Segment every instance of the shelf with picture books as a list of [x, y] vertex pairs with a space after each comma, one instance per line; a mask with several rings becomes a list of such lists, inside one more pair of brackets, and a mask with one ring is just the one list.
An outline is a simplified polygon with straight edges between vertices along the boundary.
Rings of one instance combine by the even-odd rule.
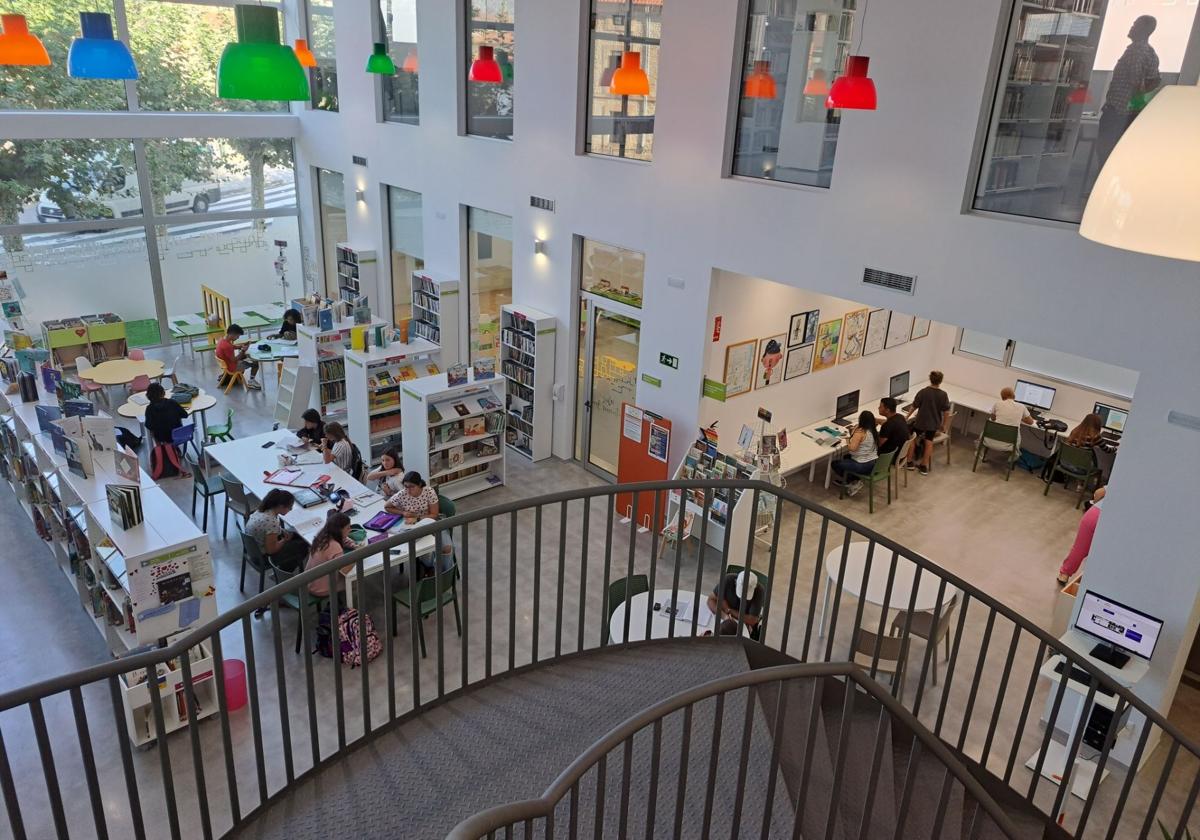
[[556, 320], [546, 313], [518, 304], [502, 305], [500, 332], [500, 360], [501, 372], [506, 381], [505, 407], [509, 422], [505, 437], [507, 445], [534, 461], [549, 457], [552, 445], [552, 413]]
[[[694, 443], [675, 470], [674, 478], [678, 480], [757, 480], [763, 475], [754, 463], [719, 449], [715, 437], [708, 429], [704, 431], [710, 436], [703, 436]], [[718, 488], [711, 492], [708, 502], [708, 523], [704, 529], [705, 541], [712, 547], [722, 551], [725, 543], [725, 532], [732, 522], [735, 538], [730, 541], [730, 558], [744, 553], [746, 540], [742, 538], [752, 519], [753, 493], [748, 494], [736, 489]], [[705, 499], [704, 489], [670, 491], [668, 499], [664, 536], [672, 538], [677, 528], [680, 500], [687, 493], [684, 515], [684, 537], [699, 537], [700, 527], [693, 520], [703, 515]], [[729, 560], [735, 564], [741, 561], [734, 559]]]
[[349, 350], [345, 352], [349, 431], [351, 439], [368, 462], [374, 465], [386, 450], [402, 448], [402, 429], [400, 389], [404, 383], [440, 373], [440, 347], [419, 337], [406, 343], [389, 343], [384, 346], [375, 345], [361, 350]]
[[402, 387], [402, 419], [405, 467], [419, 471], [437, 492], [452, 499], [504, 484], [504, 452], [502, 441], [505, 430], [504, 381], [494, 375], [494, 367], [484, 362], [469, 369], [464, 365], [451, 366], [445, 373], [405, 383]]

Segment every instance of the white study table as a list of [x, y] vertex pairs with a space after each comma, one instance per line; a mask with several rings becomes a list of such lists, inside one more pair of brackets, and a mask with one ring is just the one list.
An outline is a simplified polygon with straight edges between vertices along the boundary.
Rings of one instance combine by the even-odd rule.
[[[699, 607], [696, 635], [712, 632], [714, 616], [707, 604], [707, 593], [699, 594], [680, 589], [677, 596], [681, 602], [686, 601], [688, 606], [680, 615], [672, 617], [659, 610], [652, 610], [653, 603], [665, 605], [672, 600], [672, 589], [667, 588], [637, 594], [615, 607], [610, 618], [609, 629], [609, 640], [615, 643], [625, 641], [624, 626], [626, 610], [630, 611], [629, 641], [642, 641], [646, 639], [669, 638], [671, 625], [675, 625], [675, 637], [691, 636], [691, 617], [698, 601]], [[648, 611], [651, 615], [650, 635], [646, 636], [646, 617]]]

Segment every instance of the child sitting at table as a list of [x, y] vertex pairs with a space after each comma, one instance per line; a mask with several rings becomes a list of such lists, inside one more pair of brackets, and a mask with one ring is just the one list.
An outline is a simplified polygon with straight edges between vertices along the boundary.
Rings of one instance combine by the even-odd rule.
[[[342, 556], [345, 550], [355, 548], [349, 536], [352, 525], [350, 517], [342, 512], [331, 512], [321, 530], [314, 536], [305, 569], [307, 571]], [[330, 592], [327, 574], [309, 583], [308, 588], [311, 594], [318, 597], [328, 597]], [[344, 591], [344, 575], [353, 568], [352, 564], [340, 568], [337, 580], [338, 592]]]
[[320, 414], [316, 409], [310, 408], [302, 413], [303, 427], [296, 432], [296, 436], [302, 441], [311, 445], [319, 445], [325, 437], [324, 423]]

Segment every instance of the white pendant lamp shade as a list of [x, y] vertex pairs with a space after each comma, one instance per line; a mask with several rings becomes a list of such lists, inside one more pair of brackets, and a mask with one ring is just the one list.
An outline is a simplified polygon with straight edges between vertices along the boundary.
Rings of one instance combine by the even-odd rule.
[[1200, 261], [1200, 86], [1169, 86], [1162, 89], [1125, 132], [1100, 171], [1083, 214], [1079, 231], [1084, 237], [1116, 248], [1184, 260]]

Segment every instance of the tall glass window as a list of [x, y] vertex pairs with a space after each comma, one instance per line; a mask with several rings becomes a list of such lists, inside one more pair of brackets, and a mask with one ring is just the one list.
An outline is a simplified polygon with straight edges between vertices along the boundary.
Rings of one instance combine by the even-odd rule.
[[513, 133], [514, 100], [513, 89], [515, 58], [515, 0], [463, 0], [467, 5], [467, 35], [466, 128], [468, 134], [511, 140]]
[[975, 196], [976, 209], [1078, 223], [1097, 175], [1115, 145], [1158, 89], [1167, 84], [1196, 82], [1195, 77], [1179, 78], [1184, 55], [1195, 35], [1196, 3], [1131, 0], [1111, 4], [1101, 0], [1027, 0], [1014, 5]]
[[829, 86], [845, 66], [855, 28], [856, 0], [837, 0], [821, 10], [800, 9], [795, 2], [773, 0], [751, 0], [736, 121], [732, 173], [738, 175], [823, 187], [830, 186], [840, 122], [840, 112], [826, 107]]
[[512, 219], [508, 216], [475, 208], [468, 208], [468, 261], [470, 356], [472, 361], [481, 358], [498, 356], [498, 338], [501, 306], [512, 302]]
[[310, 85], [311, 101], [314, 108], [330, 111], [339, 111], [338, 97], [333, 0], [307, 0], [308, 18], [309, 45], [318, 65], [310, 70]]
[[397, 74], [383, 76], [384, 115], [386, 120], [414, 124], [419, 123], [419, 100], [418, 95], [419, 65], [416, 0], [378, 0], [385, 38], [389, 53], [397, 69]]
[[[589, 75], [589, 102], [586, 152], [650, 161], [652, 152], [661, 30], [662, 1], [630, 0], [592, 0]], [[623, 94], [626, 77], [640, 81], [639, 71], [649, 83], [645, 93]], [[625, 53], [634, 54], [624, 60], [628, 67], [619, 74]]]
[[411, 277], [413, 272], [424, 267], [423, 248], [422, 195], [417, 192], [389, 186], [388, 190], [393, 306], [393, 322], [398, 324], [402, 320], [411, 317]]
[[317, 169], [317, 182], [323, 257], [325, 273], [326, 295], [337, 299], [337, 258], [336, 249], [338, 243], [347, 241], [348, 235], [344, 181], [342, 173], [331, 170]]

